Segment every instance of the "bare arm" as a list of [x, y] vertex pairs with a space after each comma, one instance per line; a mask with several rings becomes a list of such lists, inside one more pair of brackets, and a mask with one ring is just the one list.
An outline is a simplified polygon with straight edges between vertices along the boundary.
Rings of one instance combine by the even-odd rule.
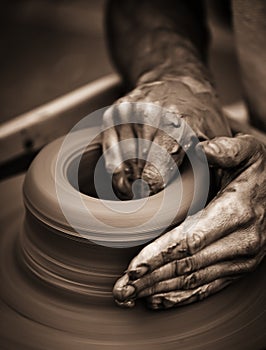
[[[157, 145], [173, 157], [178, 167], [184, 158], [184, 149], [169, 136], [171, 131], [177, 134], [183, 134], [178, 122], [180, 118], [188, 124], [200, 140], [210, 165], [222, 171], [224, 186], [216, 198], [194, 218], [198, 220], [196, 226], [184, 231], [191, 219], [187, 218], [184, 223], [165, 234], [144, 248], [131, 262], [124, 276], [119, 279], [114, 287], [114, 296], [119, 305], [133, 306], [137, 298], [147, 297], [151, 307], [155, 309], [172, 307], [202, 299], [224, 287], [243, 274], [252, 270], [259, 264], [265, 253], [265, 159], [265, 147], [250, 136], [239, 135], [232, 139], [230, 128], [222, 113], [214, 86], [211, 81], [206, 64], [207, 34], [204, 15], [199, 1], [164, 1], [138, 0], [122, 1], [114, 0], [109, 3], [108, 21], [110, 49], [116, 66], [133, 90], [119, 100], [104, 113], [104, 126], [108, 128], [103, 134], [103, 150], [115, 149], [105, 158], [107, 167], [114, 175], [114, 184], [126, 199], [131, 190], [129, 182], [141, 177], [148, 183], [152, 193], [157, 192], [165, 186], [172, 176], [170, 163], [152, 146]], [[148, 152], [157, 168], [148, 163], [134, 162], [129, 159], [140, 159], [145, 153], [141, 139], [148, 139], [152, 144]], [[187, 140], [186, 145], [196, 152], [195, 144]], [[120, 142], [131, 139], [120, 148]], [[145, 122], [149, 122], [154, 128], [148, 128]], [[165, 175], [163, 181], [160, 174]]]
[[[131, 160], [148, 156], [142, 152], [144, 148], [138, 140], [145, 139], [158, 145], [171, 154], [175, 154], [176, 164], [180, 166], [184, 155], [178, 144], [167, 135], [162, 134], [158, 129], [166, 130], [166, 124], [175, 123], [180, 116], [192, 128], [199, 139], [204, 140], [218, 136], [230, 136], [230, 129], [221, 111], [216, 92], [211, 80], [205, 61], [207, 53], [208, 34], [205, 23], [205, 17], [201, 2], [197, 1], [169, 0], [164, 1], [138, 0], [112, 0], [109, 4], [107, 15], [107, 24], [110, 50], [114, 61], [118, 69], [133, 90], [116, 102], [104, 115], [104, 126], [109, 129], [104, 133], [103, 142], [104, 151], [112, 147], [115, 151], [105, 156], [107, 168], [112, 173], [116, 173], [114, 187], [119, 189], [125, 197], [130, 197], [130, 185], [127, 180], [122, 164], [122, 160], [130, 156]], [[165, 157], [161, 157], [150, 147], [149, 154], [164, 175], [164, 182], [158, 171], [152, 166], [139, 161], [137, 165], [132, 161], [128, 161], [125, 166], [133, 180], [142, 177], [149, 184], [151, 191], [155, 193], [164, 187], [173, 174], [169, 170], [170, 166]], [[135, 136], [136, 140], [126, 144], [126, 148], [119, 147], [119, 143], [125, 139], [133, 139]], [[172, 113], [172, 120], [168, 121], [165, 115], [166, 111]], [[155, 126], [153, 130], [147, 126], [147, 122]], [[123, 127], [114, 126], [118, 121]], [[161, 112], [157, 114], [159, 105]], [[187, 144], [192, 143], [188, 139]]]
[[204, 67], [201, 62], [206, 61], [208, 41], [208, 32], [206, 27], [204, 10], [201, 1], [181, 0], [169, 0], [163, 1], [157, 0], [153, 1], [149, 0], [129, 0], [125, 1], [117, 0], [111, 0], [108, 5], [107, 12], [107, 34], [111, 55], [118, 69], [131, 85], [135, 86], [142, 75], [151, 71], [161, 65], [161, 71], [168, 71], [173, 72], [177, 75], [184, 75], [184, 69], [199, 77], [205, 74]]

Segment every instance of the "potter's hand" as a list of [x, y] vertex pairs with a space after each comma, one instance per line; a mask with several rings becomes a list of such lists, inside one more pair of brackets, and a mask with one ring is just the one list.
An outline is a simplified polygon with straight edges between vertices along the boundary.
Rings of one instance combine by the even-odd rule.
[[[104, 127], [108, 128], [103, 134], [103, 151], [109, 150], [105, 155], [106, 168], [113, 175], [113, 183], [116, 190], [120, 193], [120, 197], [127, 198], [132, 197], [131, 184], [134, 180], [141, 178], [148, 183], [151, 193], [156, 193], [164, 187], [174, 174], [169, 163], [171, 157], [166, 158], [163, 152], [158, 152], [158, 147], [172, 156], [178, 167], [182, 161], [186, 148], [191, 146], [193, 142], [190, 138], [183, 140], [183, 149], [176, 140], [184, 136], [184, 124], [188, 124], [200, 140], [205, 140], [218, 136], [230, 136], [230, 131], [226, 121], [223, 117], [218, 105], [215, 92], [208, 80], [201, 77], [168, 74], [162, 77], [162, 73], [155, 71], [139, 79], [137, 87], [127, 95], [119, 100], [104, 113]], [[144, 143], [143, 139], [149, 141]], [[140, 159], [149, 160], [147, 162]]]
[[[195, 216], [188, 217], [184, 223], [159, 238], [144, 248], [131, 262], [125, 275], [116, 282], [113, 292], [118, 305], [133, 306], [136, 298], [147, 297], [149, 306], [154, 309], [162, 309], [190, 303], [205, 298], [221, 289], [245, 273], [253, 270], [260, 262], [265, 255], [266, 225], [265, 215], [266, 211], [266, 174], [265, 169], [266, 147], [251, 136], [240, 134], [234, 138], [222, 137], [209, 141], [202, 142], [202, 146], [211, 165], [225, 170], [227, 183], [210, 204]], [[194, 218], [196, 223], [189, 227], [189, 223]]]

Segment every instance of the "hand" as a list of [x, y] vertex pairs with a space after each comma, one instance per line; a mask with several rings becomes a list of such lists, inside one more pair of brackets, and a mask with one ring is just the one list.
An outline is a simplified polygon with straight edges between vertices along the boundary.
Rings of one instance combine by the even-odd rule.
[[[218, 136], [230, 136], [230, 129], [220, 110], [215, 93], [211, 85], [207, 80], [185, 76], [177, 76], [169, 74], [165, 77], [160, 76], [159, 80], [155, 80], [156, 71], [150, 82], [147, 78], [140, 79], [138, 87], [119, 100], [105, 112], [103, 117], [104, 127], [108, 128], [103, 134], [103, 151], [110, 150], [105, 155], [106, 168], [113, 175], [113, 183], [121, 198], [132, 198], [131, 184], [134, 180], [142, 178], [148, 183], [151, 193], [156, 193], [164, 187], [174, 174], [170, 169], [169, 159], [159, 152], [157, 145], [171, 155], [175, 161], [177, 166], [181, 165], [184, 155], [184, 149], [170, 135], [175, 135], [176, 140], [182, 136], [181, 120], [187, 123], [192, 129], [200, 140], [205, 140]], [[184, 148], [192, 146], [192, 141], [189, 136]], [[128, 139], [121, 147], [120, 142]], [[141, 158], [148, 159], [150, 162], [144, 162]], [[146, 144], [143, 139], [150, 141]], [[123, 158], [128, 160], [123, 163]], [[119, 123], [123, 124], [113, 126]]]
[[225, 173], [223, 188], [207, 207], [193, 216], [189, 217], [180, 225], [157, 239], [144, 248], [130, 263], [126, 273], [116, 283], [113, 290], [114, 297], [119, 305], [133, 306], [137, 298], [147, 297], [148, 305], [153, 309], [163, 309], [186, 304], [203, 299], [223, 288], [233, 281], [256, 268], [265, 255], [266, 229], [265, 215], [266, 211], [266, 174], [265, 169], [266, 147], [250, 135], [239, 134], [235, 138], [221, 137], [200, 143], [197, 147], [203, 147], [210, 165], [224, 169]]

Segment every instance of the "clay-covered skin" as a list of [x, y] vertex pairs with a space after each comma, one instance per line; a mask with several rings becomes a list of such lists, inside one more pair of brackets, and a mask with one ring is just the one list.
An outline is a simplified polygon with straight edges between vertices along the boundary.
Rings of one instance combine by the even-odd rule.
[[[151, 192], [155, 193], [162, 189], [170, 180], [173, 175], [170, 164], [170, 159], [163, 156], [156, 145], [163, 149], [172, 156], [178, 167], [182, 162], [185, 152], [189, 148], [195, 146], [193, 136], [195, 136], [200, 140], [207, 140], [217, 136], [227, 136], [231, 135], [228, 124], [222, 114], [214, 88], [204, 74], [204, 68], [194, 56], [194, 61], [183, 66], [184, 71], [177, 74], [159, 67], [141, 77], [137, 87], [127, 95], [120, 99], [104, 113], [104, 126], [110, 128], [104, 132], [103, 141], [103, 147], [104, 151], [126, 139], [132, 139], [121, 147], [114, 148], [113, 152], [106, 155], [106, 165], [110, 172], [115, 172], [114, 184], [124, 196], [131, 194], [128, 176], [133, 180], [141, 178], [149, 184]], [[186, 122], [191, 128], [195, 135], [187, 135], [183, 141], [183, 147], [169, 135], [175, 135], [177, 140], [182, 137], [183, 129]], [[127, 159], [129, 154], [131, 159], [149, 159], [148, 163], [141, 161], [128, 161], [121, 165], [123, 159]], [[141, 139], [146, 139], [151, 143], [146, 146]], [[112, 127], [116, 123], [120, 123], [123, 125]], [[185, 68], [189, 70], [186, 75]]]
[[[138, 140], [142, 138], [158, 145], [172, 155], [178, 167], [182, 162], [186, 149], [194, 146], [193, 140], [187, 139], [183, 148], [169, 136], [169, 129], [178, 137], [183, 133], [179, 130], [181, 117], [190, 126], [200, 140], [205, 140], [218, 136], [231, 136], [230, 129], [221, 111], [215, 89], [205, 62], [208, 40], [204, 12], [200, 2], [191, 0], [168, 0], [164, 1], [136, 0], [113, 0], [109, 2], [107, 21], [110, 50], [115, 64], [132, 90], [118, 101], [104, 113], [104, 126], [111, 128], [103, 133], [103, 148], [105, 152], [110, 146], [114, 149], [105, 155], [107, 169], [114, 174], [114, 186], [124, 199], [132, 196], [130, 183], [135, 179], [142, 177], [150, 186], [151, 193], [156, 193], [164, 187], [173, 175], [171, 171], [170, 160], [158, 153], [158, 147], [146, 147]], [[125, 139], [136, 139], [126, 143], [120, 147], [119, 142]], [[135, 160], [143, 157], [150, 159], [150, 163]], [[120, 164], [129, 154], [133, 160]], [[120, 122], [124, 125], [112, 127]], [[167, 132], [161, 132], [158, 128], [162, 129]], [[147, 123], [153, 126], [141, 125]]]
[[225, 169], [224, 186], [215, 199], [202, 211], [187, 219], [184, 223], [157, 239], [146, 247], [131, 261], [125, 274], [116, 282], [113, 292], [118, 304], [123, 306], [132, 307], [137, 298], [146, 297], [149, 305], [152, 309], [160, 309], [169, 308], [201, 300], [218, 291], [245, 274], [254, 270], [264, 257], [266, 245], [266, 207], [265, 203], [266, 191], [266, 147], [251, 136], [241, 134], [234, 138], [222, 137], [216, 138], [210, 141], [205, 141], [201, 144], [207, 156], [209, 163], [216, 167]]
[[[233, 138], [227, 123], [220, 110], [218, 99], [205, 62], [208, 37], [200, 1], [177, 0], [130, 0], [126, 1], [112, 0], [109, 10], [109, 27], [112, 55], [117, 67], [131, 87], [132, 91], [113, 105], [104, 115], [104, 125], [111, 128], [103, 134], [103, 143], [104, 151], [117, 144], [112, 154], [106, 156], [106, 166], [111, 171], [115, 171], [114, 184], [124, 197], [131, 196], [130, 181], [141, 176], [148, 182], [152, 192], [160, 191], [173, 176], [167, 160], [153, 152], [153, 145], [148, 149], [141, 148], [138, 139], [146, 138], [159, 145], [173, 156], [177, 165], [181, 165], [186, 148], [195, 147], [193, 140], [188, 139], [184, 150], [168, 136], [157, 131], [157, 127], [178, 132], [180, 118], [188, 123], [201, 142], [210, 165], [218, 168], [223, 175], [222, 182], [223, 186], [220, 192], [209, 205], [195, 216], [187, 218], [184, 223], [165, 234], [143, 249], [131, 262], [126, 273], [115, 284], [113, 293], [118, 305], [133, 306], [137, 298], [146, 297], [152, 309], [167, 308], [200, 300], [218, 291], [245, 273], [253, 270], [263, 258], [265, 251], [265, 196], [266, 192], [265, 163], [265, 147], [251, 136], [238, 136]], [[150, 165], [131, 161], [120, 165], [125, 153], [137, 158], [147, 151], [157, 165], [157, 170]], [[115, 121], [122, 123], [130, 123], [132, 114], [141, 123], [147, 120], [153, 127], [125, 124], [119, 128], [112, 127]], [[119, 141], [129, 138], [135, 138], [135, 142], [128, 142], [125, 148], [119, 148]], [[157, 108], [152, 106], [158, 106], [167, 112], [156, 114]], [[190, 226], [191, 220], [195, 225]]]

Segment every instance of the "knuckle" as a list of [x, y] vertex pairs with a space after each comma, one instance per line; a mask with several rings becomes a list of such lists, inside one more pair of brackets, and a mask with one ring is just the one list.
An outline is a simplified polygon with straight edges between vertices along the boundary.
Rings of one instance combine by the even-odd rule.
[[110, 120], [110, 119], [112, 116], [114, 108], [112, 105], [111, 107], [107, 108], [103, 114], [103, 120], [104, 124], [109, 124]]
[[160, 281], [158, 274], [154, 273], [150, 273], [152, 274], [147, 275], [145, 279], [145, 277], [139, 280], [140, 281], [140, 285], [139, 289], [154, 288], [155, 284], [159, 281]]
[[179, 272], [181, 272], [180, 267], [180, 263], [177, 259], [175, 262], [174, 260], [173, 267], [173, 276], [180, 276], [178, 275], [182, 273]]
[[252, 206], [249, 200], [245, 197], [239, 199], [238, 207], [238, 211], [237, 215], [239, 219], [239, 222], [248, 222], [255, 221], [256, 217], [255, 211]]
[[132, 103], [126, 100], [121, 99], [116, 103], [116, 107], [122, 121], [124, 120], [128, 120], [129, 117], [131, 117]]
[[183, 260], [176, 261], [176, 275], [182, 275], [190, 272], [194, 270], [194, 261], [193, 257], [189, 257], [182, 259]]
[[192, 289], [196, 287], [198, 282], [198, 278], [197, 273], [193, 273], [189, 275], [184, 278], [183, 288], [186, 289]]
[[115, 105], [112, 105], [108, 106], [105, 110], [103, 114], [103, 118], [105, 119], [109, 117], [107, 116], [110, 116], [112, 113], [114, 106]]
[[239, 156], [239, 155], [242, 150], [241, 144], [238, 141], [236, 144], [235, 142], [229, 150], [228, 149], [229, 154], [228, 155], [231, 162], [233, 163], [235, 158]]
[[157, 293], [158, 292], [160, 292], [161, 286], [161, 284], [160, 283], [156, 284], [158, 285], [154, 284], [147, 289], [148, 291], [148, 295], [153, 295]]
[[188, 236], [187, 241], [188, 252], [192, 255], [193, 254], [200, 250], [203, 246], [203, 240], [201, 236], [201, 234], [193, 233], [193, 234]]

